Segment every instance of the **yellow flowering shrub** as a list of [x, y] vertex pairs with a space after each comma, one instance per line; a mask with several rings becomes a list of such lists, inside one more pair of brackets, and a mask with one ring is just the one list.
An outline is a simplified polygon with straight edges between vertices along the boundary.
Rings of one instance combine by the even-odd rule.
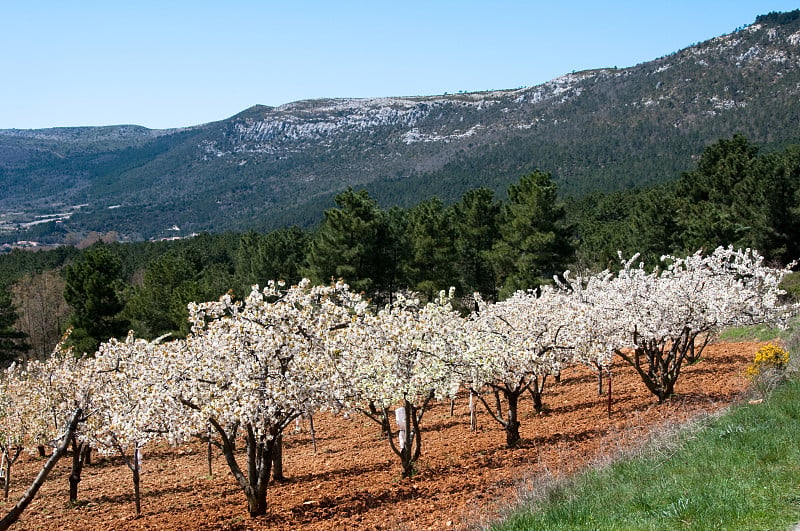
[[758, 349], [755, 355], [753, 363], [746, 369], [746, 373], [750, 378], [755, 379], [765, 371], [769, 369], [780, 370], [784, 369], [788, 365], [789, 359], [789, 353], [781, 347], [770, 343]]

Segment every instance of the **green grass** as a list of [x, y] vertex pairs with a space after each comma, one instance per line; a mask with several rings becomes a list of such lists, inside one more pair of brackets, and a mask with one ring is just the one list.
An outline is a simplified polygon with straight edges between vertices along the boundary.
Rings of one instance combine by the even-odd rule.
[[728, 329], [720, 333], [719, 340], [725, 342], [754, 341], [768, 341], [785, 338], [789, 336], [789, 332], [775, 328], [764, 326], [766, 325], [753, 325], [755, 326], [741, 327]]
[[535, 493], [535, 499], [530, 506], [517, 509], [504, 523], [491, 527], [496, 531], [527, 530], [589, 529], [652, 530], [674, 529], [787, 530], [800, 521], [800, 380], [792, 380], [780, 386], [764, 403], [739, 405], [725, 415], [667, 438], [669, 443], [649, 445], [636, 456], [616, 462], [604, 468], [587, 471], [560, 485]]

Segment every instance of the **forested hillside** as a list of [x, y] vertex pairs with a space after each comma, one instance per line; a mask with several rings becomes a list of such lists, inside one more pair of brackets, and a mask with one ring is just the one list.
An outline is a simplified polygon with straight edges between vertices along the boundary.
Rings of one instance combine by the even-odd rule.
[[0, 209], [7, 214], [0, 220], [0, 235], [6, 240], [76, 241], [89, 231], [116, 231], [124, 241], [179, 236], [204, 231], [265, 231], [293, 225], [309, 228], [322, 221], [322, 212], [334, 204], [334, 196], [349, 187], [366, 189], [382, 208], [410, 207], [435, 195], [449, 206], [467, 191], [484, 185], [502, 198], [512, 183], [537, 169], [550, 173], [562, 197], [580, 198], [594, 192], [629, 190], [671, 181], [690, 168], [705, 146], [740, 133], [769, 153], [800, 140], [800, 19], [793, 13], [763, 15], [747, 27], [640, 65], [571, 73], [536, 87], [476, 93], [355, 100], [311, 100], [276, 107], [255, 106], [229, 119], [179, 130], [155, 131], [133, 126], [0, 131]]
[[154, 338], [167, 333], [180, 337], [189, 332], [187, 302], [213, 300], [227, 292], [237, 299], [247, 294], [251, 285], [279, 279], [292, 284], [306, 276], [319, 285], [342, 278], [378, 306], [390, 302], [396, 292], [411, 290], [430, 301], [441, 290], [454, 286], [463, 311], [469, 311], [473, 292], [490, 301], [503, 300], [517, 290], [535, 288], [567, 270], [581, 271], [619, 268], [618, 250], [627, 258], [638, 252], [649, 265], [656, 265], [663, 254], [685, 255], [726, 245], [758, 249], [770, 262], [786, 263], [800, 256], [800, 144], [769, 152], [739, 134], [706, 147], [691, 171], [685, 172], [677, 181], [631, 191], [598, 193], [579, 200], [559, 200], [557, 181], [539, 169], [522, 176], [500, 196], [484, 186], [468, 190], [451, 206], [434, 197], [407, 208], [384, 209], [365, 189], [348, 188], [336, 195], [334, 207], [325, 210], [323, 222], [314, 230], [292, 227], [266, 232], [207, 234], [178, 241], [97, 244], [82, 251], [67, 246], [51, 251], [34, 252], [19, 250], [0, 256], [0, 285], [7, 296], [0, 298], [0, 347], [7, 359], [14, 359], [30, 345], [29, 355], [45, 356], [68, 325], [74, 328], [72, 340], [77, 347], [91, 351], [98, 342], [134, 329], [138, 337]]

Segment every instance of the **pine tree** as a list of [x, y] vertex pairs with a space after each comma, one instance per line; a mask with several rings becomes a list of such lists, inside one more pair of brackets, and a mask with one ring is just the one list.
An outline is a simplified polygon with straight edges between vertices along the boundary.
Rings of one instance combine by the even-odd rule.
[[4, 288], [0, 287], [0, 364], [5, 365], [14, 360], [31, 348], [26, 341], [27, 335], [16, 329], [17, 314], [10, 295]]
[[455, 265], [457, 256], [455, 246], [456, 236], [452, 209], [446, 209], [440, 199], [434, 197], [417, 205], [409, 211], [408, 224], [408, 237], [411, 253], [407, 269], [411, 289], [420, 293], [432, 301], [440, 290], [446, 290], [457, 283], [457, 278]]
[[537, 170], [532, 173], [522, 177], [519, 183], [509, 186], [508, 201], [503, 208], [500, 227], [501, 240], [493, 248], [494, 264], [502, 279], [500, 297], [504, 298], [521, 289], [531, 289], [551, 281], [553, 276], [562, 273], [574, 253], [574, 244], [571, 232], [566, 224], [564, 206], [557, 198], [557, 187], [550, 174]]
[[266, 234], [258, 234], [254, 232], [245, 233], [241, 238], [236, 255], [236, 272], [237, 280], [243, 290], [248, 290], [252, 284], [265, 285], [268, 280], [283, 280], [290, 284], [297, 283], [302, 277], [301, 271], [306, 268], [306, 256], [308, 252], [310, 237], [307, 232], [297, 227], [290, 227], [276, 230]]
[[499, 238], [499, 226], [498, 221], [501, 204], [494, 197], [494, 193], [489, 188], [478, 188], [467, 191], [457, 203], [453, 205], [454, 219], [456, 231], [457, 270], [464, 294], [479, 292], [486, 301], [497, 301], [498, 292], [497, 278], [492, 263], [491, 251]]
[[380, 299], [388, 298], [389, 279], [391, 275], [387, 272], [391, 267], [389, 260], [391, 245], [387, 216], [364, 189], [356, 192], [349, 188], [335, 197], [336, 208], [327, 209], [324, 213], [324, 220], [310, 244], [307, 274], [316, 283], [327, 284], [333, 279], [342, 279], [349, 284], [354, 291], [364, 292]]
[[747, 233], [752, 229], [749, 209], [759, 201], [752, 188], [745, 182], [751, 174], [759, 148], [748, 141], [744, 136], [736, 135], [731, 140], [723, 139], [704, 150], [695, 170], [683, 174], [675, 189], [679, 204], [677, 222], [682, 251], [693, 252], [701, 248], [713, 249], [720, 245], [733, 244], [739, 246], [749, 239]]
[[123, 315], [130, 320], [139, 337], [153, 339], [167, 333], [183, 337], [189, 330], [187, 303], [195, 299], [198, 289], [196, 285], [197, 269], [182, 251], [169, 251], [150, 261], [144, 273], [142, 285], [133, 288], [133, 294], [128, 298]]
[[74, 328], [70, 340], [78, 352], [93, 352], [101, 342], [113, 337], [124, 337], [128, 331], [128, 323], [119, 315], [123, 308], [123, 303], [120, 296], [123, 284], [122, 279], [122, 261], [107, 245], [97, 244], [86, 250], [79, 261], [66, 267], [64, 273], [66, 283], [64, 297], [72, 309], [70, 324]]

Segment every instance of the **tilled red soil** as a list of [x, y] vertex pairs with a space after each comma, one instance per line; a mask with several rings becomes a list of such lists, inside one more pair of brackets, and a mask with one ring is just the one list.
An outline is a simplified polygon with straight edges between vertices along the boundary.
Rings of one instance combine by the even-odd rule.
[[[607, 396], [598, 396], [594, 374], [586, 368], [574, 368], [564, 372], [560, 383], [550, 383], [544, 394], [546, 413], [534, 416], [529, 397], [521, 405], [521, 447], [506, 449], [503, 428], [480, 409], [478, 433], [470, 432], [467, 398], [458, 399], [451, 417], [449, 403], [439, 403], [423, 418], [423, 452], [415, 478], [400, 479], [400, 465], [375, 423], [359, 415], [345, 419], [321, 414], [315, 417], [317, 452], [307, 431], [285, 436], [284, 467], [288, 482], [270, 485], [268, 516], [249, 518], [245, 499], [218, 450], [214, 451], [211, 477], [208, 473], [205, 445], [200, 444], [180, 449], [157, 447], [145, 449], [142, 482], [142, 516], [134, 518], [131, 471], [117, 459], [98, 460], [84, 470], [78, 507], [68, 506], [69, 457], [62, 460], [14, 529], [151, 530], [328, 529], [463, 529], [492, 517], [516, 500], [520, 490], [555, 476], [562, 476], [640, 444], [657, 425], [678, 422], [722, 408], [737, 400], [748, 385], [743, 372], [761, 343], [743, 343], [709, 345], [701, 361], [684, 368], [677, 387], [677, 397], [659, 406], [630, 367], [618, 363], [614, 367], [612, 417], [607, 416]], [[4, 514], [11, 508], [38, 471], [42, 460], [27, 457], [13, 468], [11, 495], [1, 508]]]

